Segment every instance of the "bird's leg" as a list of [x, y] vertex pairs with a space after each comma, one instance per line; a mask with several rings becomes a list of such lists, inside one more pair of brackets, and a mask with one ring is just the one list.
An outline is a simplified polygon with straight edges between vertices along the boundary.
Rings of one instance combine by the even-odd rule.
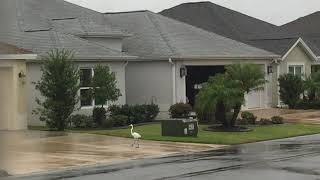
[[139, 148], [140, 147], [139, 143], [139, 139], [137, 139], [137, 147], [135, 148]]
[[134, 147], [135, 143], [135, 139], [134, 138], [132, 145], [131, 143], [131, 147]]

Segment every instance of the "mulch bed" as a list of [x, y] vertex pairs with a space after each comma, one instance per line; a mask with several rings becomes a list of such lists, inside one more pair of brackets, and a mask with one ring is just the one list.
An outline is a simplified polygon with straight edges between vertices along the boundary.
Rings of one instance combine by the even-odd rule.
[[218, 132], [249, 132], [253, 131], [253, 129], [246, 127], [240, 126], [236, 126], [232, 128], [226, 128], [220, 125], [215, 125], [213, 126], [209, 126], [208, 128], [204, 129], [205, 131]]

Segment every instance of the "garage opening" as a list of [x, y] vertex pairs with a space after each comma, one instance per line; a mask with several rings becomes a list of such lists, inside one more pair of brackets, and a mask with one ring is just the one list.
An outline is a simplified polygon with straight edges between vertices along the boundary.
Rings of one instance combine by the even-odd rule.
[[187, 73], [186, 80], [186, 93], [189, 104], [193, 106], [194, 108], [195, 102], [195, 98], [198, 93], [202, 87], [202, 84], [208, 81], [209, 77], [214, 76], [218, 74], [222, 74], [225, 73], [225, 66], [186, 66], [188, 74]]

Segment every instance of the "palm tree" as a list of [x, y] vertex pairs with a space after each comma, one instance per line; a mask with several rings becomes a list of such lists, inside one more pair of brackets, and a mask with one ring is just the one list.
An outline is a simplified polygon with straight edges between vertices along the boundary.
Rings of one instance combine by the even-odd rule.
[[230, 128], [234, 126], [234, 125], [229, 116], [231, 110], [235, 105], [244, 103], [244, 95], [243, 97], [244, 92], [240, 87], [239, 89], [239, 84], [235, 81], [229, 79], [224, 75], [217, 75], [210, 78], [208, 82], [204, 84], [204, 86], [199, 93], [196, 98], [196, 106], [197, 110], [201, 112], [205, 112], [210, 111], [215, 112], [216, 116], [216, 120], [219, 120], [225, 128]]
[[264, 73], [257, 65], [249, 64], [234, 64], [226, 67], [226, 75], [218, 75], [214, 77], [211, 77], [204, 87], [197, 96], [196, 101], [196, 106], [197, 110], [205, 112], [210, 111], [214, 111], [216, 115], [216, 120], [219, 120], [225, 128], [231, 128], [235, 126], [236, 120], [241, 110], [241, 108], [244, 103], [244, 97], [245, 93], [249, 93], [254, 90], [261, 90], [266, 82]]
[[[263, 89], [264, 88], [264, 84], [266, 83], [264, 71], [258, 66], [260, 65], [250, 64], [234, 64], [226, 67], [226, 76], [230, 79], [234, 80], [240, 84], [240, 88], [247, 94], [253, 91], [258, 91]], [[235, 107], [234, 110], [234, 114], [232, 118], [233, 123], [235, 124], [237, 118], [241, 110], [241, 108], [242, 104], [238, 103]], [[244, 93], [243, 96], [245, 95]]]

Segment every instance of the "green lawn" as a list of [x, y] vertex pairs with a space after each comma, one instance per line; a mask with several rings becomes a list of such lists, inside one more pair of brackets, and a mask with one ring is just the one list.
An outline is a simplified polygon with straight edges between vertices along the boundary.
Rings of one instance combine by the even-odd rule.
[[[320, 125], [293, 124], [288, 124], [272, 126], [267, 126], [255, 127], [254, 130], [255, 131], [242, 133], [220, 132], [210, 132], [202, 130], [207, 126], [200, 126], [200, 130], [197, 138], [187, 137], [161, 137], [161, 127], [158, 123], [153, 125], [148, 125], [136, 127], [134, 131], [140, 133], [145, 140], [167, 141], [180, 142], [204, 143], [213, 144], [219, 144], [230, 145], [247, 143], [254, 142], [277, 139], [306, 135], [308, 135], [320, 133]], [[77, 132], [93, 134], [114, 136], [123, 137], [131, 137], [129, 127], [128, 129], [112, 130], [103, 130], [81, 131], [72, 131]]]

